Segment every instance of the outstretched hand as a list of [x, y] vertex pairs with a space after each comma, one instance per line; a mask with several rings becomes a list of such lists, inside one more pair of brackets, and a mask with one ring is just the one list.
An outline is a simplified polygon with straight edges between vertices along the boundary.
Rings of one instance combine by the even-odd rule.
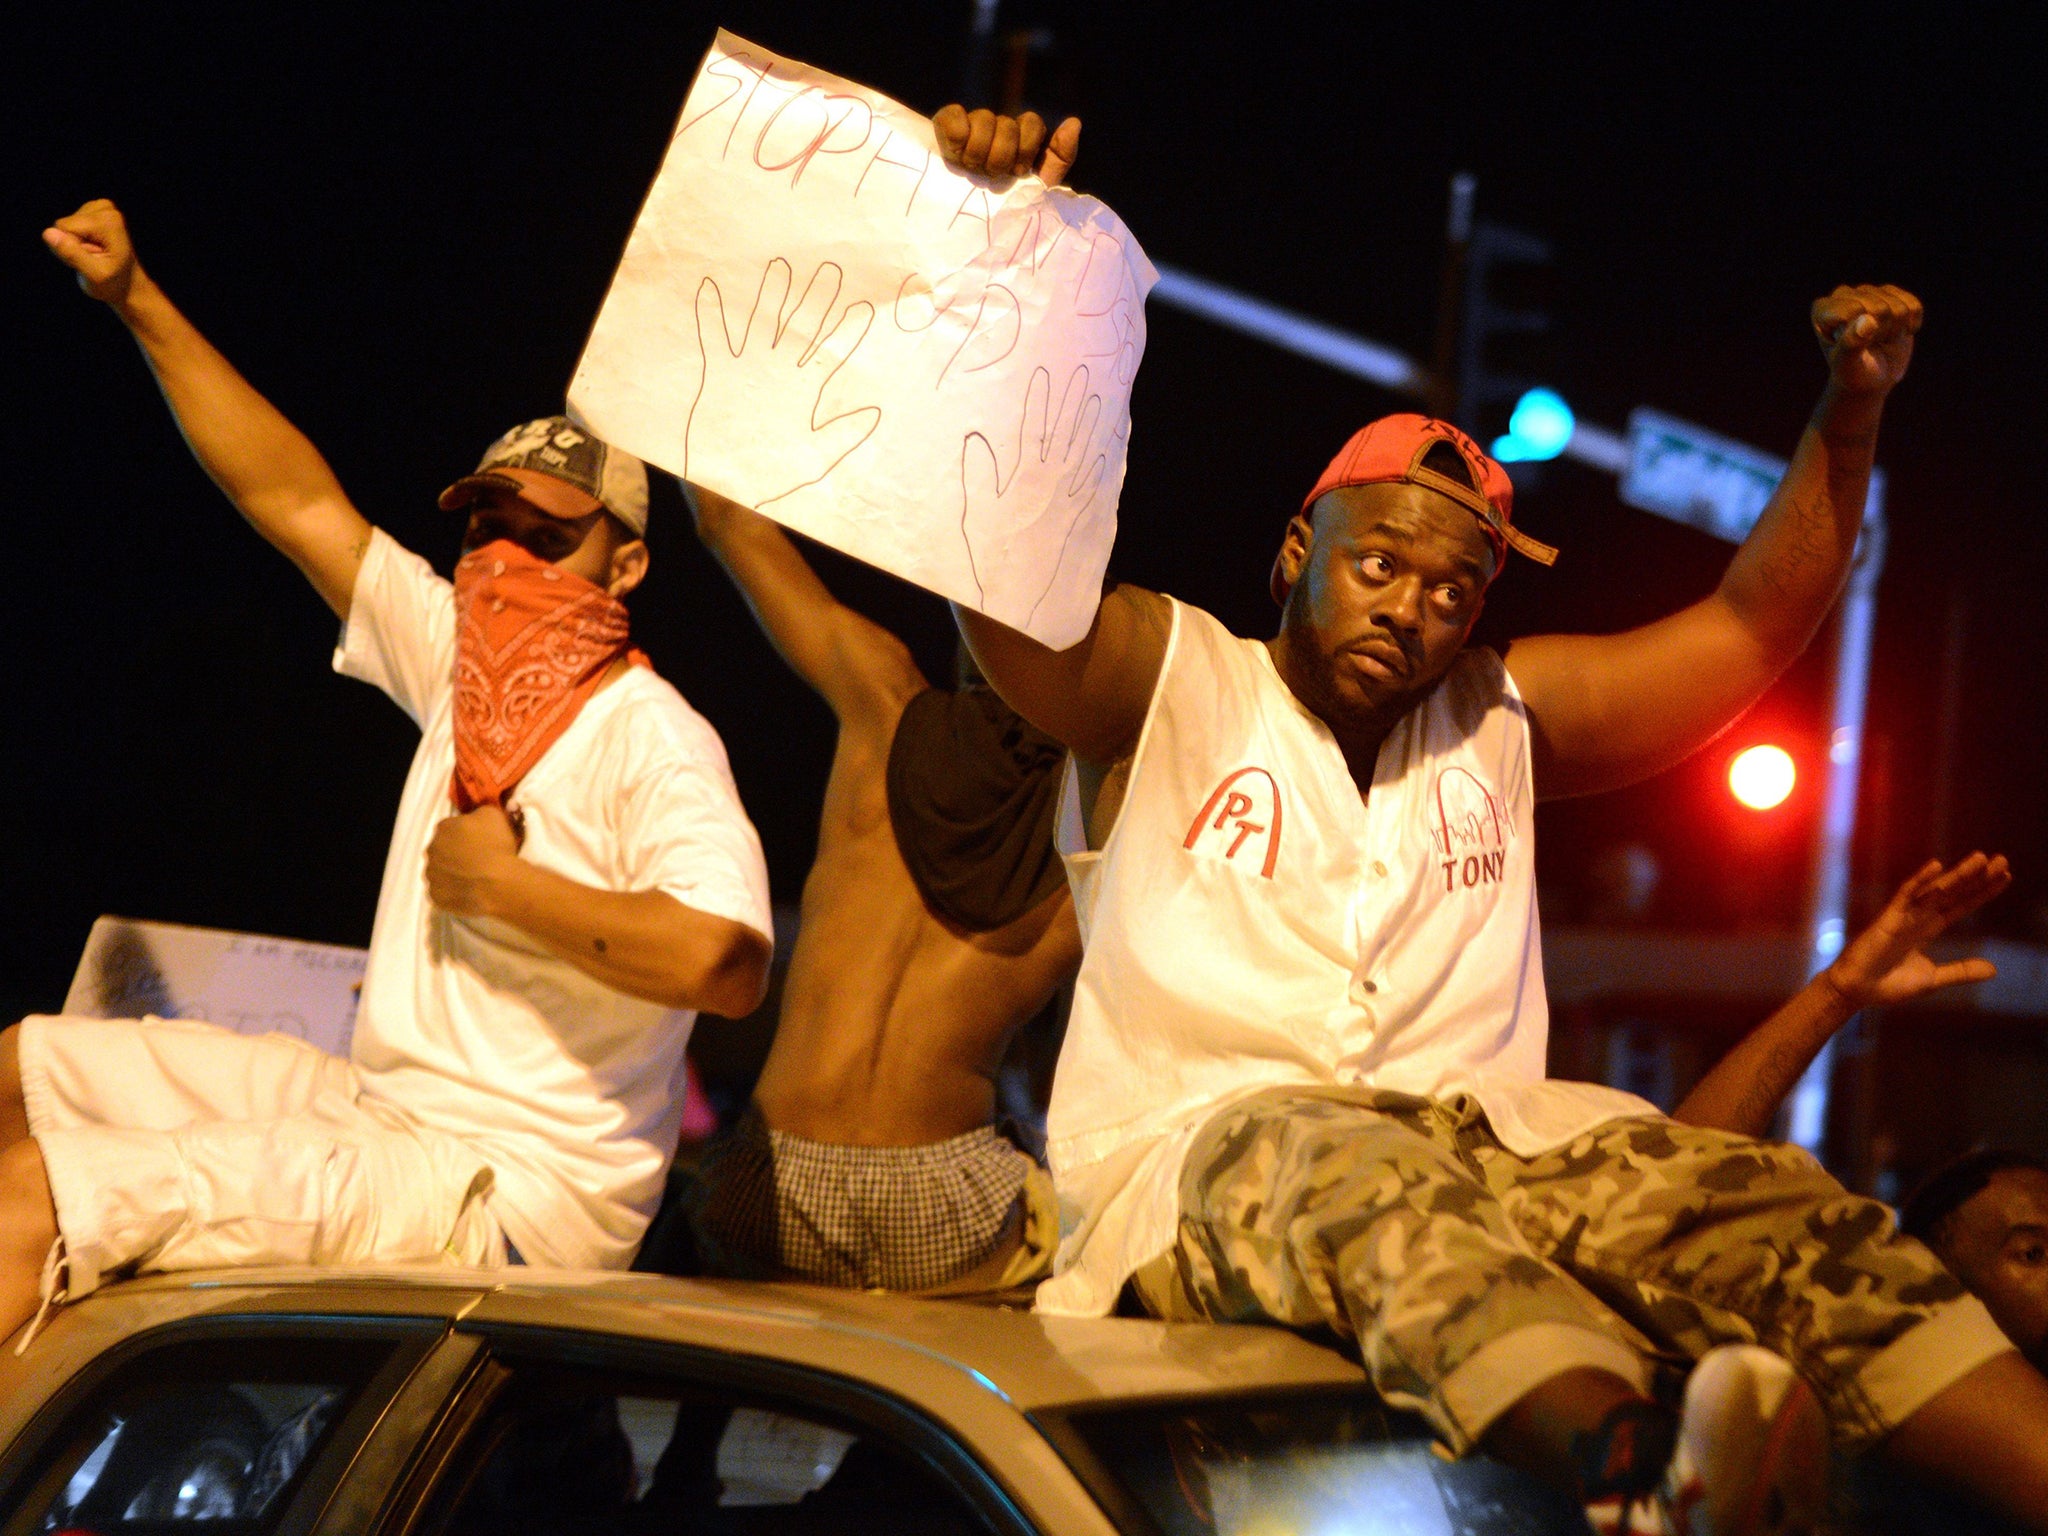
[[1951, 985], [1990, 980], [1997, 969], [1981, 957], [1937, 964], [1924, 953], [1922, 947], [2005, 890], [2012, 879], [2005, 856], [1988, 858], [1978, 851], [1946, 871], [1938, 860], [1931, 860], [1899, 888], [1875, 921], [1852, 941], [1826, 971], [1829, 979], [1855, 1006], [1898, 1004]]
[[54, 255], [77, 274], [80, 288], [95, 299], [117, 306], [125, 301], [140, 270], [122, 214], [109, 199], [93, 199], [44, 230], [41, 238]]
[[942, 157], [962, 170], [1001, 178], [1037, 174], [1046, 186], [1059, 186], [1077, 158], [1081, 121], [1069, 116], [1048, 134], [1044, 121], [1035, 111], [1012, 117], [981, 109], [970, 112], [958, 103], [941, 108], [931, 119]]
[[1893, 285], [1842, 286], [1813, 304], [1810, 318], [1827, 360], [1833, 386], [1848, 393], [1884, 395], [1904, 377], [1923, 318], [1923, 305], [1913, 294]]

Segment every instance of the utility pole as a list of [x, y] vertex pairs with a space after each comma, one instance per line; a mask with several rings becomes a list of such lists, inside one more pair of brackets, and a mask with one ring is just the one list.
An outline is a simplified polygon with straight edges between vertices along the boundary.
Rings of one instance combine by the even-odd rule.
[[971, 0], [970, 26], [964, 57], [960, 101], [971, 110], [988, 100], [990, 90], [999, 0]]
[[1430, 415], [1442, 420], [1453, 420], [1460, 414], [1455, 374], [1476, 191], [1476, 177], [1468, 171], [1454, 172], [1449, 183], [1445, 253], [1442, 267], [1434, 343], [1425, 402]]
[[1018, 28], [999, 35], [1000, 0], [972, 0], [968, 35], [964, 53], [960, 101], [971, 110], [986, 105], [1007, 116], [1019, 116], [1026, 108], [1028, 79], [1032, 57], [1049, 52], [1054, 45], [1054, 33], [1043, 27]]

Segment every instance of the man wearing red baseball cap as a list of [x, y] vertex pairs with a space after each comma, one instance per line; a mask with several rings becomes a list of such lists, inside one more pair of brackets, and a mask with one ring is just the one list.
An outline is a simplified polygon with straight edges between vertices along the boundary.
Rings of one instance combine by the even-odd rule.
[[363, 518], [315, 447], [241, 377], [142, 271], [116, 207], [98, 200], [45, 230], [45, 243], [132, 331], [197, 459], [251, 524], [298, 565], [343, 623], [334, 666], [387, 692], [422, 730], [393, 831], [349, 1058], [187, 1021], [32, 1018], [0, 1034], [0, 1336], [44, 1306], [89, 1292], [106, 1273], [230, 1264], [422, 1262], [624, 1268], [653, 1212], [676, 1141], [685, 1044], [696, 1010], [745, 1015], [763, 996], [771, 943], [765, 867], [714, 730], [633, 650], [624, 599], [647, 571], [645, 468], [558, 415], [511, 429], [440, 500], [468, 520], [452, 584]]
[[[1858, 535], [1883, 401], [1907, 369], [1922, 306], [1897, 287], [1840, 288], [1812, 308], [1829, 378], [1784, 479], [1712, 595], [1656, 623], [1621, 635], [1529, 637], [1500, 654], [1466, 646], [1485, 594], [1511, 551], [1544, 562], [1554, 553], [1514, 527], [1507, 474], [1453, 426], [1412, 414], [1372, 422], [1344, 447], [1287, 525], [1270, 582], [1282, 609], [1277, 635], [1247, 641], [1187, 604], [1125, 586], [1103, 597], [1087, 638], [1059, 653], [964, 608], [956, 616], [985, 674], [1015, 709], [1074, 753], [1060, 828], [1085, 948], [1047, 1126], [1066, 1233], [1041, 1309], [1100, 1315], [1128, 1291], [1158, 1317], [1273, 1321], [1351, 1338], [1384, 1399], [1420, 1413], [1454, 1452], [1482, 1447], [1577, 1494], [1605, 1529], [1804, 1530], [1821, 1514], [1827, 1437], [1943, 1471], [2048, 1530], [2048, 1386], [1924, 1247], [1899, 1237], [1885, 1208], [1850, 1196], [1801, 1151], [1668, 1121], [1642, 1100], [1602, 1087], [1549, 1080], [1532, 843], [1535, 799], [1615, 789], [1682, 761], [1748, 708], [1805, 647], [1840, 591]], [[1650, 1398], [1652, 1354], [1697, 1361], [1677, 1419]], [[944, 146], [971, 169], [988, 134]]]

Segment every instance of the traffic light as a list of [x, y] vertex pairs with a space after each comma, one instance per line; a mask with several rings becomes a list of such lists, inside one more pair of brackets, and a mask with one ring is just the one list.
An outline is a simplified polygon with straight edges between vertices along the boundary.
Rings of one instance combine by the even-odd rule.
[[1496, 444], [1494, 456], [1506, 462], [1526, 462], [1555, 457], [1570, 437], [1571, 410], [1544, 378], [1554, 370], [1551, 340], [1553, 329], [1546, 290], [1553, 253], [1550, 243], [1526, 232], [1476, 220], [1463, 256], [1463, 310], [1459, 332], [1457, 387], [1457, 423], [1481, 443]]
[[1501, 463], [1545, 461], [1558, 457], [1570, 440], [1575, 427], [1575, 418], [1567, 402], [1552, 389], [1537, 387], [1525, 392], [1518, 400], [1509, 418], [1507, 433], [1493, 440], [1487, 452]]
[[1782, 804], [1790, 795], [1797, 779], [1796, 765], [1787, 750], [1772, 744], [1758, 744], [1738, 752], [1728, 763], [1728, 781], [1730, 792], [1739, 803], [1755, 811], [1771, 810]]

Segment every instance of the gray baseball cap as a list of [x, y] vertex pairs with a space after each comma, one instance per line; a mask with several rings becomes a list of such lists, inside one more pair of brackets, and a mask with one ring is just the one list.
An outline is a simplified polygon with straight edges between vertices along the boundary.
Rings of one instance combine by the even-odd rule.
[[648, 516], [648, 480], [641, 460], [608, 444], [563, 415], [535, 419], [510, 429], [488, 447], [475, 472], [451, 484], [438, 498], [444, 511], [465, 508], [482, 487], [494, 486], [512, 490], [552, 516], [571, 520], [601, 509], [609, 511], [637, 535], [645, 536]]

